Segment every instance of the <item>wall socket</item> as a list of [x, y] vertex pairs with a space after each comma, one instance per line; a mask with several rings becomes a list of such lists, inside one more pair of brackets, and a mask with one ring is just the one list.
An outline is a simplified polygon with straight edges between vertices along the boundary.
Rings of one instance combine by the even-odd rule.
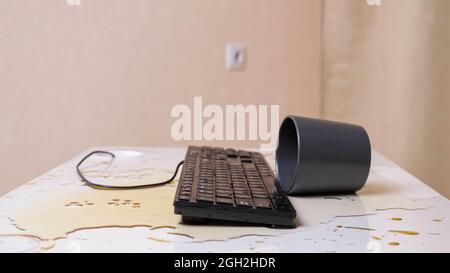
[[246, 54], [246, 49], [244, 45], [237, 43], [228, 43], [226, 46], [226, 69], [231, 70], [242, 70], [245, 68]]

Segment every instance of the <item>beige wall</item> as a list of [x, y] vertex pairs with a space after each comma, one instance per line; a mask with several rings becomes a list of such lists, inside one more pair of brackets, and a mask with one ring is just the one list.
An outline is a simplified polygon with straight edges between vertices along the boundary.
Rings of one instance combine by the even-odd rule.
[[450, 4], [449, 0], [383, 0], [381, 7], [369, 7], [364, 1], [354, 0], [324, 0], [324, 9], [323, 116], [330, 119], [345, 120], [363, 124], [368, 130], [375, 147], [415, 175], [446, 196], [450, 198], [450, 141]]
[[[213, 0], [153, 0], [81, 0], [82, 6], [68, 6], [65, 0], [1, 0], [0, 5], [0, 173], [0, 193], [4, 193], [93, 145], [123, 145], [138, 146], [187, 144], [173, 142], [170, 135], [170, 110], [175, 104], [186, 103], [192, 105], [194, 95], [202, 95], [205, 103], [277, 104], [281, 105], [281, 116], [287, 113], [318, 116], [320, 105], [320, 67], [321, 1], [301, 0]], [[247, 70], [241, 72], [229, 72], [224, 69], [225, 44], [230, 41], [243, 42], [248, 48]], [[226, 144], [249, 145], [249, 143]]]

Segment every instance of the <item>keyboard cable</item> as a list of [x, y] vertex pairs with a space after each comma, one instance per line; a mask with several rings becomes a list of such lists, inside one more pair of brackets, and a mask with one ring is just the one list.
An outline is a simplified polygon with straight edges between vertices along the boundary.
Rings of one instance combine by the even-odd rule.
[[113, 160], [116, 156], [113, 152], [97, 150], [90, 153], [81, 159], [76, 166], [76, 170], [79, 176], [86, 185], [96, 189], [107, 190], [128, 190], [139, 189], [150, 188], [164, 185], [169, 183], [173, 181], [177, 175], [180, 167], [184, 162], [184, 161], [179, 162], [175, 169], [173, 176], [169, 179], [165, 181], [150, 184], [146, 184], [129, 186], [120, 186], [104, 185], [93, 182], [86, 178], [83, 174], [80, 168], [83, 163], [89, 158], [93, 155], [98, 154], [105, 154], [110, 155]]

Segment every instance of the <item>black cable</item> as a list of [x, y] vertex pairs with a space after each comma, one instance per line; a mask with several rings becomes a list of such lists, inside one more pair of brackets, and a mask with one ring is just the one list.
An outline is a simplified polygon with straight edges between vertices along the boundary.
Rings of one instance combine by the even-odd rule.
[[179, 168], [184, 162], [185, 161], [181, 161], [177, 166], [173, 175], [169, 180], [156, 183], [152, 184], [147, 184], [131, 186], [115, 186], [103, 185], [92, 182], [87, 179], [82, 173], [80, 169], [80, 167], [84, 161], [88, 159], [90, 157], [95, 154], [106, 154], [110, 155], [114, 160], [115, 156], [112, 152], [104, 151], [93, 151], [87, 155], [82, 159], [80, 161], [76, 166], [76, 168], [77, 172], [80, 177], [85, 183], [87, 185], [91, 187], [96, 189], [111, 190], [125, 190], [138, 189], [149, 188], [163, 185], [169, 183], [174, 180], [178, 172]]

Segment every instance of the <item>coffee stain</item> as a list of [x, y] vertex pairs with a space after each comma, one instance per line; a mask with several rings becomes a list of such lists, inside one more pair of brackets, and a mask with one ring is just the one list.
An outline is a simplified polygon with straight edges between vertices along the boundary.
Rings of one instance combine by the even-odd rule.
[[173, 241], [157, 238], [149, 236], [148, 239], [158, 242], [165, 243], [170, 243]]
[[231, 237], [228, 239], [238, 239], [240, 238], [253, 236], [260, 237], [267, 236], [272, 237], [276, 235], [259, 234], [253, 233], [255, 234], [247, 234]]
[[418, 235], [419, 235], [419, 233], [415, 231], [411, 231], [399, 230], [389, 230], [389, 232], [398, 234], [407, 235], [413, 236]]
[[67, 207], [72, 207], [70, 208], [76, 207], [74, 208], [83, 207], [83, 204], [80, 203], [75, 201], [76, 202], [71, 202], [65, 205]]
[[390, 208], [376, 209], [376, 211], [382, 211], [397, 210], [414, 211], [427, 210], [435, 207], [430, 206], [429, 207], [413, 208], [394, 207]]
[[56, 244], [55, 241], [51, 240], [44, 240], [46, 241], [41, 241], [40, 249], [43, 250], [48, 250], [54, 248]]
[[[17, 242], [17, 237], [18, 238], [30, 239], [35, 242], [35, 246], [29, 247], [27, 244], [25, 248], [20, 249], [20, 251], [17, 251], [17, 249], [13, 250], [16, 252], [38, 252], [42, 243], [42, 240], [36, 236], [24, 234], [9, 234], [7, 235], [0, 235], [0, 239], [3, 238], [14, 238], [16, 239], [15, 242]], [[6, 249], [4, 249], [2, 247], [1, 252], [2, 252]], [[0, 241], [0, 245], [5, 242]], [[10, 252], [12, 250], [7, 250], [7, 252]]]
[[164, 229], [176, 229], [176, 227], [174, 226], [158, 226], [156, 227], [152, 227], [151, 230]]
[[370, 216], [377, 215], [377, 213], [366, 213], [368, 214], [363, 214], [347, 215], [340, 215], [333, 217], [336, 218], [346, 218], [361, 217], [365, 217]]
[[8, 219], [11, 223], [11, 225], [15, 227], [17, 230], [21, 231], [25, 231], [25, 228], [23, 228], [16, 224], [14, 219], [10, 218], [11, 217], [6, 217], [6, 219]]
[[368, 231], [376, 231], [376, 229], [370, 228], [358, 227], [344, 226], [344, 228], [349, 229], [361, 230]]
[[69, 231], [63, 236], [57, 237], [52, 240], [58, 240], [66, 238], [69, 235], [76, 232], [86, 230], [94, 230], [108, 228], [131, 228], [144, 227], [151, 228], [152, 226], [144, 224], [123, 225], [117, 225], [112, 224], [112, 225], [93, 226], [89, 226], [77, 228]]
[[192, 239], [194, 239], [194, 237], [190, 235], [182, 233], [176, 232], [168, 232], [168, 234], [182, 236], [182, 237], [186, 237]]

